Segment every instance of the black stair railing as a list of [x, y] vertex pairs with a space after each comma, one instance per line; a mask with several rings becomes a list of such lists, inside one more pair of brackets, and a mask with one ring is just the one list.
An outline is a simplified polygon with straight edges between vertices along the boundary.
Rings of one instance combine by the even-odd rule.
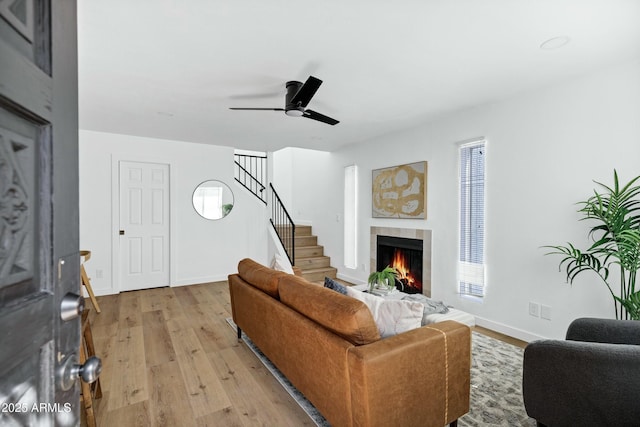
[[271, 216], [270, 221], [290, 261], [292, 266], [295, 265], [295, 225], [280, 198], [270, 182], [271, 196]]
[[247, 189], [264, 203], [267, 204], [267, 197], [265, 185], [267, 181], [267, 157], [254, 155], [234, 154], [235, 165], [234, 172], [236, 181]]

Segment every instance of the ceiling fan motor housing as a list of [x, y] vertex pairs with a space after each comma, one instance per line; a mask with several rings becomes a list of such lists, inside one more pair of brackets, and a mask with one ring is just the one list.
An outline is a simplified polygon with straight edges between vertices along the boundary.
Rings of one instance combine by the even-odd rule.
[[298, 117], [303, 115], [304, 111], [303, 107], [292, 102], [293, 99], [300, 89], [304, 83], [297, 81], [288, 81], [286, 84], [286, 88], [287, 92], [285, 98], [285, 114]]

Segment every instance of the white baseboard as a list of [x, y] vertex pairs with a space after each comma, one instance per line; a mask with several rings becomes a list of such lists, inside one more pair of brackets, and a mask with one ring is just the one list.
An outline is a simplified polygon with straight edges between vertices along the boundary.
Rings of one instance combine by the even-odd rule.
[[[178, 283], [173, 283], [168, 286], [172, 287], [177, 287], [193, 285], [205, 283], [227, 281], [229, 276], [225, 275], [223, 276], [214, 276], [198, 278], [185, 279]], [[115, 290], [111, 288], [98, 288], [92, 287], [95, 296], [99, 296], [114, 295], [120, 293], [120, 290]], [[84, 298], [88, 298], [88, 294], [83, 286], [82, 290]]]
[[219, 276], [212, 276], [196, 278], [192, 278], [184, 279], [179, 282], [170, 284], [170, 287], [177, 287], [193, 285], [205, 283], [215, 282], [228, 281], [228, 275], [222, 275], [224, 276], [217, 275]]
[[480, 317], [476, 316], [476, 325], [498, 332], [523, 341], [528, 342], [544, 339], [548, 339], [549, 338], [535, 334], [494, 321]]
[[337, 278], [346, 281], [355, 285], [358, 285], [367, 284], [367, 282], [357, 278], [351, 277], [342, 273], [337, 273]]
[[[113, 295], [119, 293], [110, 288], [96, 288], [92, 286], [92, 290], [93, 290], [95, 296], [100, 296]], [[84, 297], [87, 298], [89, 297], [88, 293], [84, 287], [81, 288]]]

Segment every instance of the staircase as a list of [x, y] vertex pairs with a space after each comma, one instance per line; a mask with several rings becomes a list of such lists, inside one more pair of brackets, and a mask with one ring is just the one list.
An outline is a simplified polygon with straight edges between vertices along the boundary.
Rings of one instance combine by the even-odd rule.
[[313, 235], [311, 226], [300, 225], [296, 225], [295, 230], [295, 266], [301, 269], [302, 277], [311, 282], [323, 283], [325, 277], [336, 279], [337, 269], [330, 266], [330, 257], [324, 255], [324, 247], [317, 244], [317, 236]]
[[235, 152], [234, 157], [234, 170], [235, 180], [253, 194], [271, 209], [270, 221], [290, 261], [294, 261], [294, 266], [300, 269], [303, 278], [311, 282], [323, 284], [325, 276], [336, 280], [337, 269], [330, 266], [330, 258], [324, 255], [324, 247], [317, 245], [317, 237], [311, 234], [311, 226], [296, 225], [270, 182], [269, 185], [270, 203], [268, 203], [267, 191], [267, 157], [265, 152], [260, 155], [243, 154]]

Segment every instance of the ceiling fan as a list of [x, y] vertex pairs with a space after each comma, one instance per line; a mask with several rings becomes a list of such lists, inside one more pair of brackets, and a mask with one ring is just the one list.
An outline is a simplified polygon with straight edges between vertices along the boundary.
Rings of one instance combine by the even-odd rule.
[[323, 80], [310, 76], [304, 84], [298, 81], [290, 81], [286, 83], [285, 108], [248, 108], [230, 107], [231, 110], [255, 110], [278, 111], [284, 111], [287, 116], [303, 117], [318, 121], [332, 125], [339, 123], [339, 121], [314, 111], [305, 108], [315, 94]]

